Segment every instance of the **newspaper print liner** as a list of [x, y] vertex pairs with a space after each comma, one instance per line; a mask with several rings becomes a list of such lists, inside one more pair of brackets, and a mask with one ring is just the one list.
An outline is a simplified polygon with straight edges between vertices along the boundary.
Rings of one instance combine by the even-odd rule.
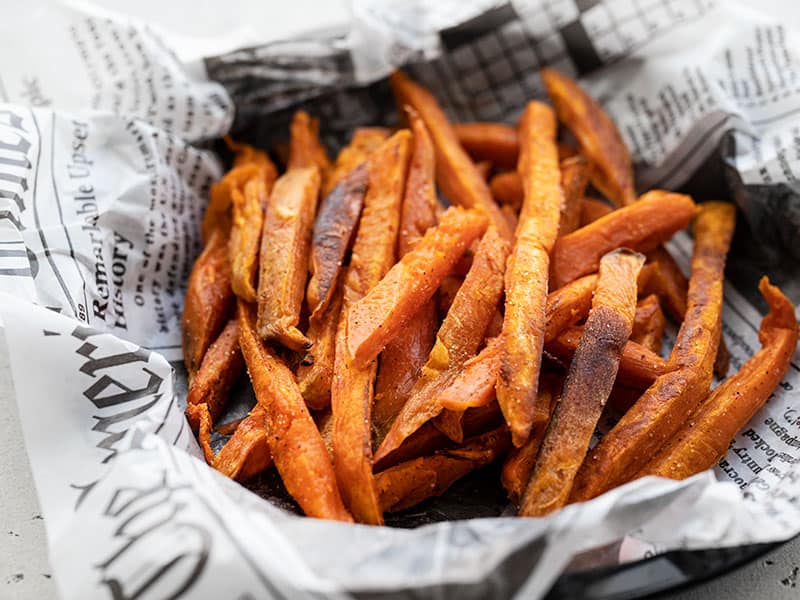
[[[99, 321], [100, 332], [82, 327], [64, 307], [52, 306], [62, 314], [3, 296], [0, 311], [5, 322], [17, 399], [36, 484], [45, 511], [56, 580], [65, 597], [162, 597], [185, 593], [215, 596], [380, 595], [412, 590], [428, 597], [444, 593], [541, 596], [574, 554], [614, 543], [621, 561], [672, 548], [703, 548], [783, 539], [800, 529], [797, 500], [800, 477], [798, 470], [798, 378], [796, 366], [761, 412], [736, 440], [717, 481], [709, 472], [683, 482], [637, 481], [588, 504], [573, 506], [547, 520], [487, 519], [443, 523], [407, 530], [347, 526], [290, 516], [208, 469], [197, 457], [197, 448], [182, 415], [182, 383], [160, 356], [105, 332], [109, 324]], [[358, 51], [358, 39], [350, 56], [353, 86], [383, 75], [395, 59], [435, 59], [441, 49], [439, 35], [415, 37], [415, 30], [395, 28], [398, 36], [377, 36], [386, 42], [369, 55]], [[755, 349], [758, 313], [728, 285], [724, 319], [735, 365]], [[529, 11], [579, 10], [583, 25], [627, 2], [533, 2], [492, 13], [493, 22], [514, 31], [515, 19], [525, 23], [524, 32], [540, 23], [539, 17], [519, 17]], [[658, 2], [672, 11], [659, 21], [671, 35], [715, 15], [712, 3]], [[389, 13], [365, 2], [356, 5], [357, 31], [370, 43], [369, 30], [384, 32], [408, 17], [399, 6]], [[378, 117], [367, 122], [391, 119], [387, 94], [378, 82], [366, 96], [364, 111], [372, 106]], [[478, 24], [462, 18], [470, 27], [447, 29], [454, 53], [471, 39]], [[339, 115], [358, 115], [346, 89], [336, 91], [331, 78], [321, 90], [339, 95]], [[41, 146], [54, 155], [68, 144], [69, 136], [55, 135]], [[115, 133], [95, 154], [118, 152], [127, 141]], [[91, 127], [115, 127], [126, 119], [91, 116]], [[675, 242], [685, 259], [691, 248], [683, 235]], [[634, 46], [603, 54], [603, 60], [616, 60]], [[176, 168], [177, 180], [185, 185], [192, 174]], [[307, 95], [310, 103], [331, 100], [314, 92]], [[340, 118], [340, 132], [352, 126], [353, 120]], [[36, 201], [49, 202], [40, 187]], [[114, 222], [103, 231], [113, 237]], [[122, 288], [125, 299], [134, 290]], [[490, 35], [479, 30], [477, 40]], [[333, 36], [330, 47], [340, 47]]]

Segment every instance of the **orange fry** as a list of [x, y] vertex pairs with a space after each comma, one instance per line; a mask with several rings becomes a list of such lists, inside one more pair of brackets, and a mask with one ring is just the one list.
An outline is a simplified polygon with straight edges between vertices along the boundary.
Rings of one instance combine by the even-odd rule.
[[[617, 377], [619, 381], [629, 386], [639, 389], [644, 389], [648, 387], [660, 376], [675, 370], [668, 361], [647, 348], [629, 340], [624, 348]], [[546, 351], [565, 362], [570, 361], [578, 345], [583, 332], [581, 326], [576, 326], [567, 329], [546, 345]]]
[[613, 122], [594, 99], [590, 96], [572, 79], [550, 68], [544, 68], [539, 72], [560, 119], [578, 140], [582, 153], [589, 161], [591, 168], [591, 178], [593, 185], [618, 206], [626, 206], [636, 201], [631, 161], [625, 143]]
[[466, 361], [475, 354], [485, 338], [485, 332], [491, 322], [502, 294], [503, 277], [508, 247], [494, 228], [490, 228], [481, 240], [471, 268], [459, 290], [437, 334], [435, 344], [407, 401], [398, 415], [375, 455], [375, 460], [379, 461], [396, 450], [406, 438], [416, 431], [426, 422], [441, 412], [442, 407], [433, 400], [433, 394], [444, 387]]
[[330, 302], [343, 267], [346, 254], [351, 246], [367, 189], [368, 171], [366, 163], [359, 165], [344, 177], [321, 202], [313, 227], [311, 251], [309, 264], [310, 276], [307, 288], [307, 303], [312, 319], [324, 311]]
[[245, 182], [243, 191], [237, 188], [232, 191], [232, 225], [229, 243], [229, 258], [231, 266], [231, 284], [234, 294], [246, 301], [253, 303], [256, 299], [255, 281], [258, 267], [258, 255], [265, 210], [269, 194], [274, 184], [276, 172], [273, 166], [267, 177], [257, 176]]
[[436, 156], [436, 171], [437, 181], [442, 191], [450, 202], [469, 208], [475, 208], [485, 213], [488, 218], [504, 239], [511, 240], [513, 233], [507, 221], [492, 197], [486, 182], [460, 144], [452, 126], [433, 95], [427, 90], [413, 81], [404, 74], [398, 71], [389, 78], [399, 108], [409, 105], [417, 112], [426, 125], [434, 145]]
[[589, 224], [603, 217], [612, 212], [614, 209], [603, 201], [588, 197], [584, 197], [582, 201], [580, 223], [580, 227], [584, 227]]
[[394, 261], [400, 213], [410, 153], [410, 133], [403, 129], [385, 142], [369, 159], [369, 184], [348, 270], [344, 282], [344, 304], [336, 338], [335, 364], [331, 400], [334, 421], [333, 431], [334, 462], [337, 478], [344, 493], [345, 501], [358, 521], [371, 524], [382, 524], [382, 516], [372, 471], [371, 430], [370, 426], [377, 361], [373, 361], [362, 368], [357, 367], [349, 351], [349, 323], [347, 317], [351, 305], [370, 291], [389, 270]]
[[440, 496], [457, 480], [476, 469], [492, 462], [504, 454], [509, 446], [508, 428], [502, 427], [467, 441], [463, 446], [439, 451], [433, 455], [419, 458], [402, 463], [383, 471], [375, 477], [380, 496], [381, 509], [390, 512], [398, 511], [415, 505], [428, 498]]
[[[219, 418], [228, 400], [228, 393], [242, 371], [243, 361], [239, 345], [239, 328], [236, 319], [231, 319], [218, 337], [209, 347], [203, 358], [201, 365], [188, 387], [187, 406], [205, 404], [207, 405], [212, 422]], [[189, 422], [195, 430], [199, 427], [199, 423], [195, 423]]]
[[[212, 232], [219, 224], [229, 218], [234, 189], [241, 191], [247, 181], [262, 176], [267, 182], [274, 181], [276, 174], [275, 167], [266, 161], [270, 161], [265, 154], [254, 151], [263, 156], [264, 162], [256, 164], [242, 161], [237, 157], [236, 163], [240, 163], [226, 173], [221, 180], [212, 184], [209, 195], [209, 204], [204, 215], [201, 231], [203, 241], [207, 243]], [[258, 165], [264, 164], [263, 168]]]
[[241, 421], [231, 437], [225, 444], [215, 458], [212, 465], [215, 469], [230, 478], [239, 481], [246, 481], [266, 470], [272, 465], [272, 458], [269, 449], [266, 422], [267, 418], [265, 410], [260, 404], [256, 404], [246, 418]]
[[496, 379], [500, 366], [500, 355], [501, 343], [499, 338], [493, 338], [479, 354], [464, 363], [463, 368], [449, 385], [435, 395], [434, 400], [444, 408], [455, 411], [463, 411], [469, 408], [484, 406], [494, 400], [494, 388]]
[[287, 170], [312, 167], [318, 167], [321, 179], [324, 182], [332, 168], [327, 152], [320, 142], [319, 137], [319, 120], [311, 118], [305, 111], [300, 110], [294, 113], [290, 128], [290, 140]]
[[550, 421], [521, 504], [520, 516], [544, 516], [564, 506], [570, 494], [574, 478], [586, 455], [592, 437], [615, 380], [623, 348], [631, 333], [636, 309], [638, 273], [645, 260], [645, 256], [623, 249], [610, 252], [601, 259], [597, 287], [582, 338], [571, 362], [561, 397]]
[[565, 235], [579, 228], [583, 205], [583, 197], [588, 181], [588, 172], [585, 159], [581, 156], [577, 156], [560, 161], [561, 177], [561, 184], [564, 196], [564, 200], [558, 232], [559, 237]]
[[303, 400], [291, 371], [256, 334], [254, 309], [240, 301], [238, 305], [238, 317], [240, 329], [240, 343], [257, 401], [266, 414], [267, 439], [271, 455], [287, 490], [308, 516], [345, 521], [353, 521], [342, 502], [331, 461], [319, 432]]
[[[533, 430], [527, 442], [521, 447], [512, 447], [504, 462], [501, 473], [501, 480], [510, 500], [515, 504], [519, 505], [526, 488], [547, 429], [547, 423], [539, 423]], [[560, 398], [563, 381], [563, 376], [545, 372], [542, 376], [539, 385], [537, 403], [543, 406], [548, 406], [551, 416]]]
[[641, 252], [652, 250], [688, 225], [695, 212], [695, 205], [690, 196], [657, 190], [645, 194], [635, 204], [614, 211], [592, 223], [558, 239], [554, 245], [551, 257], [551, 275], [554, 287], [560, 287], [580, 276], [596, 271], [602, 255], [617, 248], [626, 247]]
[[662, 245], [648, 253], [648, 259], [656, 264], [658, 268], [656, 275], [651, 281], [649, 288], [660, 297], [666, 311], [675, 323], [681, 323], [685, 317], [687, 302], [688, 280], [669, 252]]
[[309, 407], [314, 410], [322, 410], [330, 405], [336, 343], [336, 338], [342, 307], [342, 286], [337, 286], [332, 299], [322, 313], [316, 313], [310, 317], [307, 337], [311, 343], [311, 347], [299, 365], [297, 371], [298, 384], [301, 394]]
[[659, 377], [590, 453], [576, 478], [571, 500], [579, 501], [592, 498], [631, 479], [648, 461], [656, 450], [675, 434], [708, 391], [712, 378], [712, 369], [721, 333], [722, 294], [725, 262], [735, 223], [735, 207], [731, 204], [710, 202], [703, 204], [695, 221], [695, 243], [689, 287], [687, 312], [670, 356], [670, 365], [674, 370]]
[[357, 366], [363, 366], [374, 360], [383, 349], [415, 314], [418, 308], [431, 299], [442, 280], [451, 270], [455, 263], [474, 240], [482, 235], [488, 224], [481, 212], [451, 207], [441, 217], [437, 226], [428, 230], [424, 237], [390, 269], [386, 276], [364, 296], [349, 307], [348, 321], [349, 325], [348, 337], [349, 351]]
[[194, 377], [208, 348], [227, 322], [234, 296], [231, 289], [230, 270], [228, 258], [228, 244], [229, 228], [223, 224], [213, 230], [203, 251], [194, 264], [187, 285], [182, 318], [182, 336], [184, 360], [191, 381]]
[[494, 175], [491, 179], [489, 184], [491, 193], [495, 201], [504, 206], [509, 206], [516, 210], [521, 209], [523, 197], [522, 181], [519, 176], [515, 171], [509, 171]]
[[360, 165], [389, 137], [390, 133], [389, 129], [378, 127], [360, 127], [355, 130], [349, 144], [341, 150], [331, 171], [322, 189], [322, 198], [327, 197], [338, 184], [352, 171]]
[[556, 144], [556, 122], [552, 109], [540, 102], [529, 102], [520, 121], [520, 153], [518, 169], [524, 187], [525, 195], [514, 247], [505, 276], [505, 314], [502, 337], [501, 366], [496, 388], [498, 402], [510, 428], [513, 444], [518, 447], [525, 443], [534, 423], [547, 419], [546, 411], [537, 410], [536, 395], [542, 351], [548, 284], [549, 255], [557, 236], [563, 197]]
[[472, 122], [470, 123], [454, 123], [452, 126], [459, 143], [475, 162], [488, 161], [503, 169], [512, 169], [516, 167], [519, 148], [518, 134], [514, 127], [500, 123], [486, 122]]
[[[406, 401], [420, 369], [424, 364], [432, 347], [438, 322], [434, 298], [418, 307], [416, 314], [387, 346], [382, 353], [376, 384], [373, 411], [374, 443], [376, 448], [381, 443], [394, 419]], [[438, 203], [435, 186], [435, 162], [433, 145], [424, 123], [412, 108], [407, 107], [407, 116], [413, 135], [413, 145], [402, 208], [397, 248], [399, 257], [404, 257], [414, 246], [429, 228], [436, 225]]]
[[292, 350], [302, 350], [309, 347], [310, 342], [297, 328], [299, 321], [307, 274], [313, 219], [320, 182], [319, 170], [315, 167], [290, 169], [277, 180], [270, 196], [261, 243], [258, 295], [258, 332], [262, 339], [279, 342]]
[[758, 337], [763, 347], [741, 367], [740, 371], [719, 385], [700, 405], [662, 449], [644, 467], [637, 476], [655, 475], [675, 479], [683, 479], [714, 466], [727, 451], [735, 434], [752, 419], [780, 382], [788, 369], [798, 343], [798, 322], [794, 315], [794, 305], [764, 276], [758, 287], [770, 306], [770, 312], [762, 321]]
[[656, 295], [649, 295], [639, 302], [636, 311], [632, 332], [630, 336], [631, 340], [647, 348], [658, 355], [661, 351], [662, 341], [665, 325], [665, 318]]

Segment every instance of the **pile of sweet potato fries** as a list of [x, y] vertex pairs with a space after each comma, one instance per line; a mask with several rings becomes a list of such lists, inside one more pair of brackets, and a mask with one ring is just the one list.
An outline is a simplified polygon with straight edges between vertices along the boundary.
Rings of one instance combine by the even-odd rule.
[[[212, 189], [202, 228], [204, 247], [189, 278], [183, 320], [184, 354], [190, 382], [186, 413], [211, 466], [242, 481], [274, 466], [290, 494], [308, 516], [381, 525], [384, 512], [404, 509], [443, 492], [457, 479], [493, 461], [503, 460], [501, 482], [522, 516], [541, 516], [648, 474], [681, 479], [715, 465], [736, 433], [763, 404], [786, 371], [799, 339], [791, 302], [764, 277], [759, 288], [771, 309], [760, 325], [761, 350], [736, 373], [710, 392], [713, 375], [726, 376], [728, 356], [720, 338], [724, 267], [735, 223], [735, 205], [719, 202], [696, 204], [686, 195], [653, 189], [637, 197], [629, 154], [613, 122], [573, 80], [547, 68], [540, 73], [552, 103], [528, 102], [516, 128], [496, 123], [451, 124], [431, 93], [398, 71], [390, 80], [406, 129], [359, 128], [333, 162], [320, 142], [317, 121], [300, 110], [294, 117], [282, 175], [264, 151], [228, 141], [235, 154], [234, 166]], [[217, 455], [211, 450], [211, 432], [245, 366], [258, 401], [246, 418], [217, 428], [232, 435]], [[685, 277], [663, 244], [692, 222], [695, 243], [690, 278]], [[667, 359], [659, 356], [667, 317], [679, 325], [677, 340]], [[616, 425], [589, 449], [603, 411], [616, 416]], [[559, 143], [559, 124], [571, 134], [575, 147]]]

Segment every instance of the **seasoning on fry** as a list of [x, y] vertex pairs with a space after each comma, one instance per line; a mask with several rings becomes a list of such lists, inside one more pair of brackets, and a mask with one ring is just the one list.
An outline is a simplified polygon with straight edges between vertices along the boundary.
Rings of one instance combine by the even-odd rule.
[[571, 363], [560, 400], [551, 418], [520, 508], [520, 516], [544, 516], [565, 505], [570, 494], [574, 478], [586, 455], [592, 437], [614, 383], [623, 348], [631, 333], [636, 309], [638, 273], [645, 260], [645, 256], [623, 249], [610, 252], [601, 259], [597, 286], [581, 340]]
[[502, 335], [501, 366], [497, 384], [497, 399], [511, 431], [513, 444], [518, 447], [525, 443], [534, 424], [547, 419], [547, 407], [536, 407], [536, 393], [544, 339], [545, 313], [548, 289], [548, 277], [549, 255], [557, 236], [563, 197], [555, 137], [556, 125], [552, 109], [538, 102], [529, 102], [519, 124], [520, 148], [518, 171], [522, 180], [525, 194], [514, 246], [505, 277], [505, 316]]
[[258, 332], [262, 339], [276, 341], [293, 350], [303, 350], [309, 348], [310, 342], [298, 329], [307, 273], [313, 220], [320, 180], [319, 170], [315, 167], [290, 169], [278, 179], [270, 195], [261, 243], [258, 295]]

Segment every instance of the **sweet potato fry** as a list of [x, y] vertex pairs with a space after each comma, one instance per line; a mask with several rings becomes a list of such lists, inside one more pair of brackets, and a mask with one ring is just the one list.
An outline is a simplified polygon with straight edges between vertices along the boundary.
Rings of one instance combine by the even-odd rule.
[[287, 165], [287, 170], [312, 167], [318, 167], [321, 179], [324, 184], [332, 167], [326, 151], [319, 139], [319, 120], [311, 118], [305, 111], [299, 110], [294, 115], [290, 127], [290, 138], [289, 155]]
[[[275, 168], [267, 153], [245, 143], [235, 141], [227, 134], [223, 139], [230, 150], [235, 154], [233, 164], [234, 168], [242, 166], [247, 164], [251, 164], [265, 171]], [[270, 176], [266, 172], [265, 175]]]
[[565, 235], [579, 228], [583, 204], [583, 197], [588, 181], [588, 171], [585, 159], [580, 155], [560, 161], [561, 183], [564, 199], [558, 231], [559, 236]]
[[377, 360], [362, 368], [356, 366], [348, 350], [349, 323], [347, 317], [349, 306], [369, 292], [388, 271], [394, 261], [401, 206], [410, 154], [410, 133], [403, 129], [385, 142], [369, 159], [369, 184], [349, 267], [344, 282], [344, 304], [336, 339], [335, 372], [331, 394], [331, 403], [334, 421], [333, 430], [334, 463], [337, 477], [348, 505], [358, 521], [373, 524], [382, 524], [382, 515], [372, 473], [372, 459], [370, 423], [374, 392], [373, 385], [377, 369]]
[[548, 277], [549, 255], [557, 236], [563, 197], [555, 137], [556, 123], [552, 109], [540, 102], [529, 102], [519, 124], [520, 152], [518, 171], [522, 180], [525, 193], [516, 235], [516, 244], [511, 255], [505, 277], [505, 316], [502, 335], [501, 366], [496, 389], [498, 402], [510, 428], [513, 444], [518, 447], [524, 444], [534, 423], [547, 419], [547, 409], [537, 410], [536, 391], [544, 339], [545, 313], [548, 289]]
[[312, 319], [324, 311], [330, 302], [343, 266], [346, 254], [351, 246], [367, 189], [368, 175], [367, 165], [362, 163], [345, 176], [321, 202], [313, 227], [311, 254], [309, 264], [310, 276], [307, 288], [307, 303]]
[[688, 225], [695, 212], [695, 205], [690, 196], [657, 190], [645, 194], [633, 205], [614, 211], [592, 223], [558, 239], [553, 248], [550, 265], [552, 282], [555, 287], [560, 287], [582, 275], [596, 271], [601, 256], [615, 248], [626, 247], [641, 252], [652, 250]]
[[407, 401], [398, 415], [375, 455], [375, 460], [379, 461], [397, 449], [407, 437], [416, 431], [426, 422], [441, 412], [442, 407], [433, 400], [434, 393], [445, 387], [458, 368], [477, 352], [485, 337], [486, 330], [492, 319], [502, 294], [504, 268], [509, 247], [494, 228], [490, 228], [481, 240], [471, 268], [464, 282], [461, 286], [437, 334], [435, 344]]
[[500, 123], [488, 122], [471, 122], [469, 123], [454, 123], [452, 126], [459, 143], [475, 162], [488, 161], [503, 169], [512, 169], [516, 167], [519, 148], [518, 134], [514, 127]]
[[[376, 473], [403, 462], [431, 454], [439, 450], [452, 447], [453, 443], [430, 422], [427, 422], [403, 442], [399, 448], [381, 459], [375, 461], [374, 468]], [[503, 421], [501, 413], [496, 401], [485, 406], [465, 410], [461, 425], [465, 437], [472, 437], [501, 426]]]
[[601, 259], [597, 287], [581, 340], [570, 365], [561, 398], [550, 421], [521, 504], [520, 516], [544, 516], [564, 506], [570, 494], [575, 476], [585, 457], [592, 437], [615, 380], [623, 348], [631, 333], [636, 309], [638, 273], [645, 261], [645, 256], [623, 249], [609, 252]]
[[265, 410], [260, 404], [256, 404], [246, 418], [241, 421], [231, 437], [225, 444], [214, 459], [212, 466], [218, 471], [230, 478], [240, 481], [246, 481], [266, 470], [272, 465], [272, 457], [269, 449], [267, 431], [267, 416]]
[[[187, 406], [206, 404], [213, 423], [220, 416], [228, 399], [228, 393], [243, 369], [243, 361], [239, 345], [239, 327], [236, 319], [231, 319], [218, 337], [209, 347], [203, 359], [200, 367], [189, 386], [187, 398]], [[190, 421], [191, 426], [196, 430], [200, 425]]]
[[[434, 298], [417, 307], [416, 314], [386, 347], [381, 354], [380, 366], [375, 388], [375, 397], [373, 409], [374, 447], [378, 447], [383, 440], [392, 422], [406, 401], [421, 368], [424, 364], [432, 347], [438, 322]], [[413, 135], [413, 147], [402, 208], [397, 248], [399, 257], [404, 257], [422, 237], [429, 228], [436, 225], [438, 203], [435, 186], [435, 162], [433, 145], [424, 123], [412, 108], [406, 113]]]
[[380, 496], [381, 510], [392, 512], [411, 507], [428, 498], [441, 495], [457, 480], [475, 469], [487, 465], [503, 455], [510, 445], [507, 427], [500, 428], [467, 441], [463, 446], [439, 451], [434, 455], [415, 459], [411, 461], [399, 464], [380, 473], [375, 477]]
[[273, 164], [271, 171], [268, 167], [261, 168], [256, 164], [243, 162], [229, 171], [228, 171], [222, 179], [211, 186], [209, 197], [209, 204], [204, 215], [201, 229], [203, 241], [207, 243], [213, 230], [222, 222], [229, 219], [234, 190], [242, 190], [246, 182], [262, 175], [266, 181], [274, 181], [276, 174]]
[[758, 287], [770, 306], [770, 312], [762, 321], [759, 332], [762, 348], [741, 367], [740, 371], [722, 383], [705, 399], [661, 450], [639, 472], [638, 477], [653, 475], [675, 479], [683, 479], [713, 466], [724, 455], [737, 432], [749, 422], [775, 389], [787, 371], [798, 342], [798, 323], [794, 315], [794, 305], [764, 276]]
[[553, 291], [548, 294], [545, 311], [545, 319], [544, 340], [546, 344], [558, 337], [565, 329], [581, 321], [588, 316], [593, 296], [597, 283], [597, 274], [591, 274], [575, 280], [561, 288]]
[[390, 130], [380, 127], [362, 127], [355, 130], [349, 144], [341, 150], [322, 190], [322, 198], [327, 197], [336, 185], [348, 176], [348, 174], [364, 162], [390, 135]]
[[363, 297], [349, 306], [348, 321], [349, 325], [348, 336], [349, 351], [356, 365], [362, 367], [374, 360], [383, 349], [397, 334], [415, 314], [416, 310], [431, 299], [442, 280], [472, 242], [483, 234], [488, 224], [484, 215], [477, 211], [451, 207], [441, 217], [437, 226], [429, 230], [413, 249], [391, 268], [384, 278]]
[[479, 354], [465, 362], [461, 371], [449, 385], [436, 394], [433, 400], [444, 408], [455, 411], [463, 411], [467, 409], [488, 405], [494, 398], [494, 388], [496, 379], [500, 366], [500, 356], [501, 342], [499, 338], [493, 338]]
[[199, 443], [205, 459], [208, 464], [213, 464], [214, 456], [210, 438], [213, 424], [207, 403], [187, 405], [186, 411], [186, 416], [188, 421], [197, 432], [198, 443]]
[[674, 370], [659, 377], [591, 452], [578, 474], [572, 493], [572, 500], [578, 501], [589, 499], [627, 481], [643, 468], [655, 451], [674, 435], [708, 391], [712, 377], [712, 369], [720, 336], [724, 266], [735, 222], [735, 207], [731, 204], [710, 202], [703, 204], [695, 222], [695, 243], [689, 287], [687, 312], [670, 356], [670, 365]]
[[[650, 386], [660, 376], [673, 370], [668, 361], [645, 347], [629, 340], [623, 350], [618, 373], [618, 380], [629, 386], [639, 389], [644, 389]], [[570, 361], [578, 345], [583, 332], [581, 326], [573, 326], [564, 331], [546, 345], [545, 349], [549, 353], [565, 362]]]
[[[533, 430], [527, 442], [521, 448], [512, 447], [509, 452], [503, 465], [501, 473], [502, 484], [512, 502], [518, 506], [522, 498], [531, 475], [543, 439], [547, 430], [547, 423], [540, 423]], [[549, 372], [543, 372], [539, 383], [537, 403], [548, 407], [551, 417], [560, 398], [564, 379], [562, 375]]]
[[266, 414], [267, 438], [269, 449], [279, 473], [288, 491], [308, 516], [346, 521], [352, 521], [352, 517], [345, 508], [338, 489], [333, 467], [321, 436], [303, 400], [291, 371], [257, 335], [253, 308], [239, 301], [238, 316], [240, 331], [240, 344], [258, 403], [263, 407]]
[[654, 293], [658, 295], [665, 309], [674, 322], [680, 324], [685, 317], [687, 302], [688, 280], [669, 252], [662, 245], [647, 253], [649, 261], [658, 265], [656, 276], [652, 278], [649, 288]]
[[270, 196], [261, 243], [258, 295], [258, 332], [262, 339], [278, 342], [293, 350], [307, 349], [311, 342], [297, 329], [305, 288], [313, 220], [320, 180], [319, 169], [312, 167], [290, 169], [277, 180]]
[[521, 209], [523, 197], [522, 181], [519, 176], [515, 171], [509, 171], [494, 175], [491, 179], [489, 185], [492, 196], [496, 202], [504, 206], [508, 206], [516, 210]]
[[297, 372], [298, 384], [301, 394], [309, 407], [314, 410], [321, 410], [328, 407], [330, 403], [336, 344], [336, 336], [342, 308], [342, 288], [338, 285], [332, 299], [324, 310], [311, 316], [307, 333], [311, 346], [298, 367]]
[[574, 135], [580, 144], [581, 152], [590, 163], [592, 184], [618, 206], [625, 206], [634, 203], [636, 199], [631, 162], [627, 148], [619, 132], [613, 122], [594, 99], [589, 96], [577, 83], [566, 76], [550, 68], [543, 68], [540, 73], [550, 98], [554, 105], [559, 118]]
[[639, 302], [636, 310], [632, 332], [630, 336], [631, 340], [647, 348], [657, 354], [661, 353], [662, 341], [665, 325], [665, 318], [656, 295], [650, 295]]
[[603, 201], [588, 197], [584, 197], [582, 201], [580, 223], [580, 227], [584, 227], [589, 224], [603, 217], [612, 212], [614, 209]]
[[199, 368], [208, 348], [227, 322], [234, 298], [231, 288], [230, 269], [228, 258], [228, 240], [230, 227], [223, 224], [213, 230], [203, 251], [197, 259], [192, 269], [187, 285], [182, 318], [182, 335], [184, 360], [191, 381]]
[[460, 144], [451, 124], [431, 93], [399, 71], [391, 75], [390, 82], [399, 108], [409, 105], [416, 111], [424, 122], [433, 141], [436, 155], [436, 171], [437, 181], [442, 191], [450, 202], [469, 208], [475, 208], [485, 213], [488, 218], [504, 239], [511, 240], [513, 233], [505, 218], [492, 198], [488, 185]]
[[271, 177], [256, 176], [245, 182], [243, 191], [237, 188], [232, 191], [232, 225], [229, 243], [229, 258], [231, 266], [231, 284], [234, 294], [248, 302], [255, 302], [256, 298], [255, 282], [258, 266], [258, 255], [264, 217], [264, 212], [275, 178], [274, 166], [270, 171]]

